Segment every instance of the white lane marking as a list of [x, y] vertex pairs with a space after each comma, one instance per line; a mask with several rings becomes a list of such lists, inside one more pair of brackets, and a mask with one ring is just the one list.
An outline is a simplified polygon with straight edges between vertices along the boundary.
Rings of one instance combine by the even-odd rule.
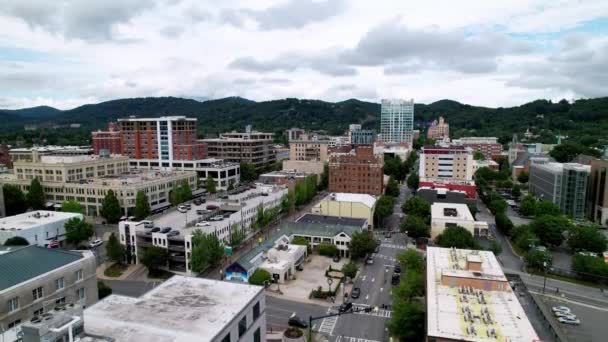
[[369, 299], [369, 295], [366, 295], [365, 300], [367, 301]]
[[373, 283], [375, 280], [375, 278], [372, 278], [371, 282]]
[[383, 287], [381, 287], [380, 290], [380, 292], [383, 292]]
[[574, 304], [579, 305], [597, 310], [602, 311], [607, 311], [608, 313], [608, 309], [588, 304], [576, 301], [561, 297], [548, 294], [543, 294], [540, 292], [530, 290], [527, 292], [533, 293], [537, 295], [545, 295], [543, 296], [554, 298], [554, 299]]

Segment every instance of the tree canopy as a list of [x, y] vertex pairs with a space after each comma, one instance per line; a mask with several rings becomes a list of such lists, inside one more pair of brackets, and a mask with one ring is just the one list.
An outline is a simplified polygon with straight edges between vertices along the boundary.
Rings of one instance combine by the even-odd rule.
[[28, 240], [20, 236], [12, 236], [14, 237], [9, 238], [4, 242], [4, 246], [25, 246], [29, 245], [29, 244]]
[[41, 184], [39, 180], [35, 176], [31, 181], [29, 189], [26, 195], [26, 200], [29, 207], [35, 210], [45, 209], [45, 195]]
[[541, 244], [545, 246], [559, 246], [564, 240], [564, 232], [573, 228], [573, 226], [568, 219], [562, 216], [554, 216], [544, 215], [537, 218], [531, 222], [530, 226], [535, 235], [539, 238]]
[[407, 177], [407, 187], [413, 190], [417, 190], [419, 186], [419, 177], [417, 173], [413, 172]]
[[141, 259], [142, 264], [147, 268], [149, 273], [153, 273], [167, 266], [169, 255], [167, 249], [160, 247], [154, 246], [146, 248]]
[[520, 207], [520, 211], [522, 215], [527, 216], [531, 216], [535, 215], [536, 211], [537, 202], [533, 195], [528, 194], [522, 199]]
[[220, 241], [215, 234], [205, 234], [200, 229], [196, 229], [192, 237], [192, 243], [193, 247], [190, 261], [191, 265], [191, 268], [194, 272], [201, 273], [208, 269], [209, 267], [213, 267], [217, 265], [221, 259], [224, 253], [224, 248]]
[[429, 203], [426, 200], [419, 196], [413, 196], [408, 199], [402, 206], [402, 210], [405, 214], [409, 215], [413, 215], [417, 216], [421, 218], [426, 218], [430, 217], [430, 212], [431, 208]]
[[600, 253], [606, 251], [607, 237], [594, 226], [588, 227], [579, 226], [572, 229], [570, 232], [567, 243], [572, 252], [589, 251], [587, 252]]
[[105, 218], [108, 223], [117, 223], [122, 215], [122, 210], [119, 202], [113, 190], [108, 190], [102, 202], [102, 206], [100, 212], [101, 216]]
[[242, 182], [249, 182], [253, 181], [257, 179], [257, 172], [255, 168], [252, 164], [241, 162], [240, 167], [240, 177]]
[[117, 263], [123, 263], [125, 258], [125, 248], [120, 243], [113, 232], [112, 232], [106, 245], [106, 254], [109, 259]]
[[61, 207], [61, 211], [66, 212], [77, 213], [84, 214], [84, 209], [80, 203], [74, 200], [67, 200], [62, 203]]
[[136, 199], [136, 203], [133, 214], [135, 216], [137, 220], [142, 220], [149, 216], [151, 211], [150, 212], [150, 207], [148, 197], [144, 192], [140, 190], [140, 191], [137, 192]]
[[426, 237], [430, 237], [430, 226], [426, 222], [428, 221], [425, 219], [413, 214], [407, 216], [405, 220], [401, 223], [400, 228], [400, 232], [406, 232], [409, 237], [415, 238]]
[[385, 194], [389, 196], [395, 197], [399, 197], [400, 192], [398, 184], [396, 180], [393, 176], [390, 176], [385, 189]]
[[379, 199], [376, 204], [375, 212], [374, 213], [374, 217], [377, 223], [381, 223], [385, 218], [393, 214], [395, 199], [391, 196], [382, 195]]
[[79, 242], [87, 240], [94, 235], [94, 230], [92, 225], [84, 220], [76, 217], [74, 217], [65, 222], [64, 226], [65, 230], [66, 240], [67, 241], [74, 244], [78, 244]]
[[437, 245], [443, 247], [450, 248], [452, 247], [464, 249], [478, 249], [478, 246], [472, 235], [469, 231], [459, 225], [454, 227], [449, 227], [445, 228], [443, 232], [435, 238]]
[[272, 280], [271, 274], [267, 271], [261, 268], [257, 268], [249, 278], [248, 280], [250, 284], [254, 285], [263, 286], [268, 282]]
[[205, 185], [207, 192], [213, 194], [217, 192], [217, 190], [216, 181], [210, 176], [209, 175], [206, 179]]
[[370, 231], [362, 231], [353, 233], [350, 244], [350, 253], [352, 258], [360, 258], [365, 256], [365, 255], [373, 253], [377, 245], [376, 240], [373, 235]]
[[24, 194], [17, 185], [9, 184], [4, 184], [2, 188], [5, 207], [7, 217], [23, 213], [27, 210], [27, 202]]
[[421, 272], [425, 269], [425, 263], [423, 258], [421, 254], [415, 250], [411, 249], [408, 249], [404, 251], [397, 254], [396, 258], [400, 265], [405, 269], [409, 271], [412, 270], [416, 271]]

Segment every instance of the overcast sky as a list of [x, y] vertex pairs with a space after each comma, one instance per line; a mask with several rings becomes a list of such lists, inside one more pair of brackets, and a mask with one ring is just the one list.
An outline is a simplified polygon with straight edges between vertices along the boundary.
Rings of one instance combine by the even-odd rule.
[[45, 104], [66, 110], [82, 104], [129, 97], [156, 96], [180, 96], [198, 99], [240, 96], [254, 100], [265, 100], [292, 97], [338, 101], [353, 98], [378, 102], [382, 98], [413, 98], [417, 102], [428, 103], [447, 98], [471, 104], [495, 107], [516, 105], [539, 98], [556, 100], [608, 96], [608, 0], [571, 1], [551, 0], [424, 0], [316, 0], [226, 0], [218, 1], [196, 0], [2, 0], [0, 4], [0, 108], [19, 108]]

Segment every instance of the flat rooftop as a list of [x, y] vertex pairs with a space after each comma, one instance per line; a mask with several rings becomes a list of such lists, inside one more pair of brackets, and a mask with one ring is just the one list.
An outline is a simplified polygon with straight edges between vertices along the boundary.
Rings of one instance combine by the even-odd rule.
[[532, 163], [530, 167], [536, 167], [544, 169], [554, 173], [562, 173], [564, 169], [573, 170], [580, 172], [590, 172], [591, 168], [591, 165], [586, 165], [575, 163], [570, 163], [548, 162], [543, 163]]
[[470, 221], [475, 221], [467, 205], [466, 204], [450, 203], [444, 203], [436, 202], [431, 205], [431, 215], [432, 219], [456, 219]]
[[37, 210], [12, 216], [0, 218], [0, 231], [5, 230], [25, 230], [47, 224], [60, 221], [68, 220], [75, 217], [81, 218], [82, 214], [64, 212]]
[[298, 218], [296, 222], [305, 223], [312, 223], [330, 225], [338, 225], [355, 226], [362, 227], [367, 225], [367, 220], [363, 218], [354, 218], [346, 217], [330, 216], [320, 215], [307, 213], [302, 216]]
[[[427, 335], [431, 337], [462, 341], [496, 341], [529, 342], [539, 339], [535, 332], [515, 294], [510, 287], [505, 291], [474, 290], [463, 294], [460, 287], [456, 286], [450, 287], [441, 283], [442, 274], [451, 275], [458, 272], [462, 277], [475, 278], [484, 278], [508, 282], [493, 252], [432, 247], [428, 247], [426, 252], [427, 272]], [[476, 274], [466, 270], [467, 259], [476, 262], [481, 261], [481, 271]], [[466, 318], [465, 310], [473, 316], [473, 320]], [[481, 318], [490, 317], [490, 321]]]
[[130, 159], [128, 157], [119, 155], [112, 155], [108, 157], [101, 157], [94, 155], [73, 155], [69, 156], [53, 155], [44, 155], [40, 157], [40, 163], [53, 164], [77, 164], [96, 161], [106, 161], [110, 162], [117, 161], [127, 161]]
[[331, 193], [325, 197], [324, 200], [336, 201], [343, 202], [355, 202], [362, 203], [371, 209], [375, 204], [377, 199], [373, 196], [368, 194], [350, 193]]
[[148, 182], [166, 179], [174, 177], [195, 175], [195, 171], [172, 171], [146, 170], [139, 169], [135, 170], [130, 170], [129, 172], [120, 174], [74, 181], [68, 182], [70, 183], [91, 184], [107, 186], [124, 186], [144, 184]]
[[215, 341], [219, 333], [251, 302], [263, 291], [263, 287], [192, 277], [174, 276], [139, 298], [111, 295], [85, 310], [84, 315], [86, 333], [111, 337], [119, 341], [144, 341], [148, 342], [165, 341], [194, 342]]
[[123, 118], [116, 120], [119, 122], [140, 121], [176, 121], [180, 120], [191, 121], [197, 121], [197, 118], [189, 118], [185, 116], [160, 116], [162, 117], [157, 117], [139, 118], [135, 117]]

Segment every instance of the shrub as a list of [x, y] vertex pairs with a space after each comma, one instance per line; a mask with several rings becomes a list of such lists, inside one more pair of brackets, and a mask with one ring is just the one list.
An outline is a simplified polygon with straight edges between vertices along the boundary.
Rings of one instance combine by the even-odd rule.
[[258, 268], [249, 278], [249, 283], [253, 285], [257, 285], [262, 286], [266, 283], [264, 282], [270, 282], [272, 278], [271, 274], [267, 271], [263, 269]]
[[321, 255], [331, 257], [338, 255], [338, 247], [333, 244], [325, 242], [321, 242], [317, 247], [318, 253]]

